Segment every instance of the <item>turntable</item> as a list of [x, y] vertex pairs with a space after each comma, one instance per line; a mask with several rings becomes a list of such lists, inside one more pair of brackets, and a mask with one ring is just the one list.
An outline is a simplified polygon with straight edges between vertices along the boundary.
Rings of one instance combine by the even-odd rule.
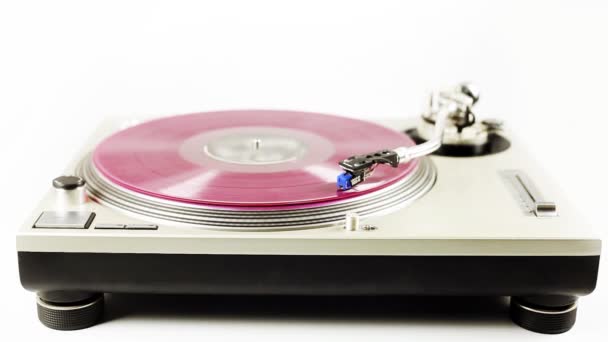
[[16, 236], [21, 283], [26, 289], [37, 292], [37, 313], [43, 325], [59, 330], [82, 329], [96, 324], [103, 316], [104, 293], [229, 294], [280, 295], [354, 295], [511, 296], [511, 319], [526, 329], [543, 333], [561, 333], [570, 329], [575, 321], [578, 297], [591, 293], [596, 283], [601, 243], [555, 185], [498, 120], [479, 120], [472, 110], [479, 97], [474, 86], [464, 84], [432, 94], [428, 110], [417, 120], [368, 122], [325, 114], [266, 110], [221, 111], [174, 116], [124, 126], [112, 120], [103, 124], [66, 172], [53, 179], [51, 188]]

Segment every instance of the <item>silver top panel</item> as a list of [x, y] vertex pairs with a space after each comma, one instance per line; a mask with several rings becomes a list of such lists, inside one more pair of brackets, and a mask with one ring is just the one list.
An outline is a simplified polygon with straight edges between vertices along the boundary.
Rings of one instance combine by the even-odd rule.
[[[470, 158], [430, 157], [438, 170], [438, 179], [431, 191], [408, 207], [389, 214], [365, 218], [360, 224], [376, 226], [374, 230], [346, 231], [342, 225], [306, 230], [261, 232], [219, 231], [198, 228], [191, 225], [164, 221], [109, 208], [88, 200], [81, 209], [97, 213], [94, 222], [118, 224], [159, 224], [158, 230], [50, 229], [33, 229], [32, 226], [42, 211], [55, 211], [56, 203], [53, 188], [34, 210], [17, 234], [17, 250], [22, 251], [134, 253], [248, 254], [347, 255], [600, 255], [601, 241], [553, 180], [548, 176], [515, 137], [508, 135], [513, 145], [506, 151], [493, 155]], [[525, 214], [501, 175], [501, 170], [522, 170], [544, 196], [556, 204], [559, 215], [552, 217], [539, 217]], [[78, 162], [104, 137], [117, 130], [121, 121], [107, 121], [65, 172], [72, 175]], [[415, 122], [392, 122], [384, 123], [390, 127], [401, 130], [416, 126]]]

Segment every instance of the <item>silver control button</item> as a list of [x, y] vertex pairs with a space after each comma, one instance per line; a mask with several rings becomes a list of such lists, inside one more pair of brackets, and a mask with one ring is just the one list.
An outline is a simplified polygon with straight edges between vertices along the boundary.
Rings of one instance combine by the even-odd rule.
[[123, 224], [118, 224], [104, 223], [100, 223], [102, 224], [97, 224], [95, 225], [95, 229], [124, 229], [126, 226]]
[[59, 229], [63, 228], [76, 229], [88, 229], [95, 215], [92, 211], [45, 211], [40, 216], [33, 226], [35, 228], [55, 228]]
[[152, 224], [128, 224], [126, 227], [126, 229], [137, 230], [156, 230], [158, 229], [158, 225]]

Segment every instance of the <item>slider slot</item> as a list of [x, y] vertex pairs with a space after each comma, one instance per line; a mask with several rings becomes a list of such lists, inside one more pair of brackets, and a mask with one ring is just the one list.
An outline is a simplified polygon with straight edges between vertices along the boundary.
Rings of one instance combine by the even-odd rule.
[[541, 217], [551, 217], [557, 215], [557, 208], [554, 202], [545, 200], [538, 190], [537, 190], [529, 180], [521, 174], [515, 174], [514, 176], [517, 181], [528, 196], [531, 201], [533, 205], [533, 211], [536, 216]]

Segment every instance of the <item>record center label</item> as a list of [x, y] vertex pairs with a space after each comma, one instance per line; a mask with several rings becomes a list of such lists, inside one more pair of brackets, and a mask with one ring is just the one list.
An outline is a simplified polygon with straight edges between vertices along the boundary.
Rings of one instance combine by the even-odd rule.
[[226, 171], [252, 173], [268, 173], [292, 170], [325, 161], [336, 152], [330, 140], [316, 134], [296, 129], [259, 126], [249, 126], [214, 130], [198, 134], [186, 139], [179, 149], [180, 156], [186, 160], [198, 165], [215, 168]]

